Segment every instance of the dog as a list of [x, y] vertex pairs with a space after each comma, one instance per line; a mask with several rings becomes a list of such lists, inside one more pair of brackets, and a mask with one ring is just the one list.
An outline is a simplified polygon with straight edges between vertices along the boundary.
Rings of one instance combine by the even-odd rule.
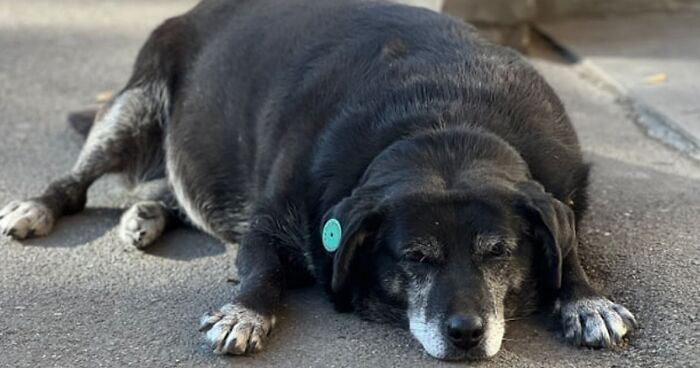
[[324, 286], [338, 311], [354, 311], [366, 318], [407, 327], [429, 355], [442, 360], [482, 359], [494, 356], [501, 347], [506, 319], [542, 304], [556, 305], [565, 338], [580, 346], [603, 348], [619, 346], [638, 323], [630, 311], [599, 294], [589, 283], [578, 259], [576, 228], [586, 209], [589, 169], [563, 105], [542, 77], [515, 51], [486, 42], [469, 24], [428, 10], [375, 0], [205, 0], [183, 15], [166, 20], [150, 36], [137, 57], [131, 78], [123, 89], [98, 111], [74, 168], [35, 198], [10, 203], [0, 213], [0, 231], [17, 239], [47, 235], [58, 218], [83, 210], [89, 185], [106, 173], [119, 173], [146, 195], [123, 214], [119, 234], [125, 242], [143, 250], [179, 218], [226, 243], [240, 243], [236, 262], [241, 280], [229, 303], [201, 318], [201, 328], [215, 353], [239, 355], [260, 352], [273, 326], [284, 290], [318, 283]]

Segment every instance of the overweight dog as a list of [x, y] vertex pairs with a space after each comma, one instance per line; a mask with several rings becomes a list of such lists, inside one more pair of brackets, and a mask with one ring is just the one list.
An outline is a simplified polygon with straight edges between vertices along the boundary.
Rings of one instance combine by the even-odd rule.
[[147, 196], [124, 213], [119, 232], [125, 242], [143, 249], [156, 240], [178, 217], [223, 241], [240, 243], [236, 261], [242, 281], [227, 305], [202, 317], [201, 327], [216, 354], [258, 353], [271, 331], [284, 290], [317, 282], [326, 287], [337, 309], [356, 312], [367, 318], [406, 326], [429, 354], [440, 359], [485, 359], [499, 352], [508, 316], [524, 313], [541, 301], [557, 304], [565, 337], [578, 346], [615, 347], [637, 324], [629, 310], [601, 296], [589, 284], [577, 256], [576, 226], [587, 207], [588, 168], [562, 104], [542, 78], [516, 52], [485, 42], [470, 26], [449, 17], [417, 8], [369, 0], [209, 0], [157, 27], [141, 50], [126, 87], [98, 112], [75, 167], [36, 198], [11, 203], [0, 212], [0, 231], [17, 239], [47, 235], [58, 218], [83, 210], [89, 185], [106, 173], [121, 173], [136, 187], [148, 186]]

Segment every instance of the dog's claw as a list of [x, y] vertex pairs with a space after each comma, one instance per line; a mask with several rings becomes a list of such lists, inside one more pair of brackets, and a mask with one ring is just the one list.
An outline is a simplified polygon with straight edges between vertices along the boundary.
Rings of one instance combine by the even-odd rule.
[[255, 353], [261, 350], [263, 345], [263, 341], [269, 334], [274, 324], [274, 317], [266, 317], [243, 306], [238, 304], [227, 304], [218, 311], [208, 313], [201, 318], [199, 330], [206, 333], [206, 338], [211, 345], [215, 354], [225, 354], [240, 355], [248, 353]]
[[21, 202], [13, 201], [0, 211], [0, 231], [3, 235], [17, 239], [23, 239], [38, 236], [42, 236], [48, 234], [53, 226], [54, 220], [54, 216], [51, 210], [43, 204], [37, 201], [30, 200]]
[[167, 216], [165, 208], [159, 202], [151, 201], [143, 201], [135, 204], [124, 213], [121, 219], [119, 235], [122, 241], [137, 248], [142, 249], [152, 244], [157, 238], [161, 236], [165, 229]]
[[199, 331], [203, 332], [209, 329], [217, 322], [223, 317], [223, 313], [217, 311], [215, 312], [210, 312], [204, 315], [200, 318], [200, 324]]
[[613, 307], [615, 310], [623, 320], [625, 324], [630, 326], [633, 330], [638, 328], [639, 326], [635, 316], [631, 313], [628, 309], [621, 305], [615, 304]]
[[564, 337], [575, 345], [596, 348], [609, 348], [620, 345], [626, 335], [638, 327], [635, 317], [624, 307], [602, 297], [596, 297], [571, 301], [563, 305], [561, 309], [562, 323], [564, 331]]

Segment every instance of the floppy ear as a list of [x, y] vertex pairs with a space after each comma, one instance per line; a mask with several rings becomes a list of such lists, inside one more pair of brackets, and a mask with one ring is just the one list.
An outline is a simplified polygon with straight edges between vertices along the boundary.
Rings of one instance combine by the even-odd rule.
[[332, 282], [331, 287], [334, 294], [342, 294], [346, 286], [351, 270], [351, 266], [357, 254], [358, 250], [369, 236], [377, 230], [381, 221], [381, 216], [377, 199], [372, 196], [363, 195], [361, 191], [356, 191], [353, 195], [344, 199], [335, 206], [324, 216], [323, 223], [333, 218], [341, 224], [342, 230], [342, 236], [338, 248], [335, 252], [333, 263]]
[[556, 291], [561, 287], [563, 260], [576, 245], [575, 217], [572, 209], [545, 191], [542, 186], [534, 182], [530, 182], [519, 186], [523, 198], [519, 204], [519, 208], [530, 225], [533, 237], [543, 248], [546, 260], [547, 268], [546, 273], [549, 286]]

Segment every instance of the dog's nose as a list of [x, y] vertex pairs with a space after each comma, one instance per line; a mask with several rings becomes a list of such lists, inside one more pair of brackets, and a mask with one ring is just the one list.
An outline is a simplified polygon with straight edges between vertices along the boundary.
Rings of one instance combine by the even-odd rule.
[[448, 337], [453, 344], [460, 348], [467, 349], [474, 347], [482, 340], [484, 333], [484, 326], [483, 321], [480, 317], [473, 315], [452, 315], [447, 321], [446, 328]]

